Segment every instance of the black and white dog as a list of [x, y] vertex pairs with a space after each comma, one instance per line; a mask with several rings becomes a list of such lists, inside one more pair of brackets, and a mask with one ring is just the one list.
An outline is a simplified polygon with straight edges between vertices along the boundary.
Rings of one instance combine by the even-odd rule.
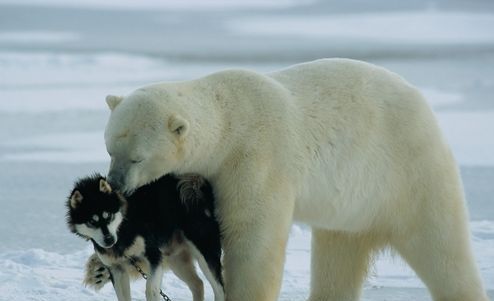
[[114, 191], [100, 174], [78, 180], [67, 201], [67, 220], [70, 230], [74, 233], [92, 241], [97, 256], [109, 270], [116, 294], [119, 301], [131, 301], [129, 274], [136, 274], [130, 260], [135, 260], [148, 275], [146, 286], [146, 301], [158, 301], [160, 296], [160, 288], [165, 266], [168, 265], [173, 272], [188, 285], [192, 292], [194, 301], [200, 301], [204, 299], [203, 283], [198, 276], [193, 263], [194, 258], [211, 284], [215, 295], [215, 301], [224, 300], [221, 259], [220, 230], [214, 215], [214, 197], [210, 184], [200, 176], [190, 176], [178, 177], [167, 175], [150, 184], [138, 189], [128, 197], [124, 197], [118, 192]]

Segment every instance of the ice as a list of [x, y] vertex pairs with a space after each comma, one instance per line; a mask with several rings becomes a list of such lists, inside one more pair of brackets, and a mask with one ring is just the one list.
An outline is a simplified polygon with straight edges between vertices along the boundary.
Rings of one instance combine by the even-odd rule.
[[458, 162], [463, 165], [478, 166], [494, 166], [494, 141], [493, 137], [494, 121], [494, 111], [488, 111], [484, 112], [442, 112], [437, 114], [438, 120]]
[[28, 139], [11, 140], [10, 142], [4, 144], [4, 146], [18, 149], [23, 147], [29, 149], [41, 149], [36, 151], [17, 151], [0, 155], [0, 160], [11, 161], [19, 161], [23, 162], [34, 161], [61, 163], [101, 162], [108, 162], [109, 158], [105, 146], [103, 136], [103, 131], [91, 133], [90, 132], [44, 135]]
[[[140, 81], [145, 82], [152, 81], [155, 77], [164, 79], [177, 76], [177, 72], [168, 64], [166, 60], [154, 59], [141, 55], [126, 54], [111, 52], [100, 52], [95, 54], [73, 53], [58, 53], [42, 51], [31, 52], [22, 52], [0, 51], [0, 78], [2, 78], [0, 85], [2, 91], [9, 91], [22, 92], [26, 89], [42, 88], [49, 89], [54, 87], [58, 90], [65, 87], [70, 88], [104, 87], [128, 83], [134, 85]], [[27, 103], [26, 108], [30, 107], [32, 103]]]
[[208, 10], [215, 9], [242, 9], [255, 7], [260, 8], [280, 8], [293, 6], [312, 2], [307, 0], [245, 0], [238, 1], [218, 0], [169, 0], [165, 1], [157, 0], [143, 0], [139, 1], [127, 0], [109, 0], [105, 1], [91, 0], [82, 1], [82, 0], [75, 1], [53, 0], [0, 0], [0, 4], [32, 5], [53, 6], [84, 7], [94, 8], [117, 9], [172, 9], [176, 10], [187, 9], [187, 10], [194, 9]]
[[430, 106], [436, 109], [440, 109], [451, 105], [458, 104], [464, 101], [464, 100], [461, 94], [444, 91], [434, 88], [418, 87], [428, 102]]
[[59, 43], [68, 42], [79, 39], [79, 37], [77, 34], [69, 32], [63, 32], [55, 31], [57, 32], [43, 31], [20, 31], [10, 32], [0, 31], [0, 43], [4, 42], [25, 43], [23, 44], [36, 42], [53, 43]]
[[494, 28], [494, 14], [487, 13], [442, 12], [432, 11], [373, 13], [368, 13], [333, 15], [321, 15], [308, 18], [301, 16], [257, 17], [240, 18], [230, 22], [229, 27], [232, 32], [264, 35], [279, 36], [287, 35], [292, 36], [316, 37], [328, 39], [335, 38], [339, 40], [393, 43], [399, 44], [406, 43], [441, 44], [447, 43], [462, 44], [491, 43], [494, 39], [494, 32], [490, 29]]

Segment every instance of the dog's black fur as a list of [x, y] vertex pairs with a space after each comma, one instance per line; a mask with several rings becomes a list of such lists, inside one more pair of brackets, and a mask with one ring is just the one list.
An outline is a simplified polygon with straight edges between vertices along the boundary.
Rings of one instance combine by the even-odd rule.
[[75, 224], [81, 224], [91, 220], [94, 212], [106, 211], [113, 214], [121, 210], [124, 218], [117, 232], [117, 241], [111, 248], [103, 248], [91, 239], [97, 253], [115, 256], [124, 256], [124, 252], [132, 245], [137, 236], [143, 237], [146, 246], [144, 255], [149, 262], [151, 267], [159, 265], [163, 259], [162, 249], [172, 243], [172, 239], [176, 239], [176, 233], [183, 233], [186, 239], [193, 243], [205, 259], [212, 273], [219, 283], [223, 286], [221, 259], [220, 229], [215, 217], [214, 197], [211, 185], [204, 179], [200, 179], [188, 187], [180, 187], [181, 179], [172, 175], [166, 175], [152, 183], [138, 189], [125, 199], [117, 192], [107, 193], [100, 191], [100, 180], [106, 180], [98, 174], [78, 180], [72, 192], [71, 196], [78, 190], [84, 198], [75, 210], [70, 204], [70, 195], [67, 204], [67, 222], [72, 232], [78, 234], [75, 229]]

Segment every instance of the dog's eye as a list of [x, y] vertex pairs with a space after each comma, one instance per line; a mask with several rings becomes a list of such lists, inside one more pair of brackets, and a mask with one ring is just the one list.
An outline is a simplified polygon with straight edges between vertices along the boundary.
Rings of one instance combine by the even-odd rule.
[[106, 211], [105, 210], [102, 214], [102, 218], [106, 221], [110, 221], [113, 220], [114, 216], [114, 214]]

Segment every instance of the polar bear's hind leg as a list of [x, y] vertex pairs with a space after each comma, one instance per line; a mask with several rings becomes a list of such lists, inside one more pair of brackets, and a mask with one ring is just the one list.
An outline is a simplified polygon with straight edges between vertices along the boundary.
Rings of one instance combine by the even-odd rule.
[[317, 229], [313, 229], [312, 234], [311, 282], [311, 290], [309, 301], [357, 301], [360, 297], [363, 283], [366, 277], [369, 264], [371, 260], [372, 253], [379, 248], [379, 240], [364, 234], [357, 234]]
[[460, 178], [453, 164], [447, 168], [431, 170], [428, 174], [432, 181], [420, 184], [422, 193], [415, 193], [408, 202], [418, 204], [416, 213], [410, 216], [408, 222], [402, 218], [402, 229], [390, 236], [390, 243], [410, 265], [428, 288], [435, 301], [488, 301], [478, 269], [475, 263], [470, 242], [470, 234], [468, 226], [468, 216], [461, 185]]
[[469, 234], [464, 219], [456, 214], [449, 216], [442, 215], [442, 219], [436, 216], [432, 218], [432, 213], [423, 218], [420, 225], [409, 235], [402, 236], [392, 241], [393, 246], [414, 270], [428, 288], [435, 301], [488, 301], [471, 251]]

